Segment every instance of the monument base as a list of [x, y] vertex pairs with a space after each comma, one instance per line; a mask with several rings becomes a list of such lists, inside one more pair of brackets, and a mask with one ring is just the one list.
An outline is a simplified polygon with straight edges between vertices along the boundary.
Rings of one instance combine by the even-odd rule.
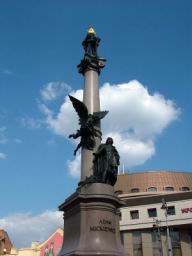
[[86, 255], [89, 256], [103, 255], [110, 256], [124, 256], [124, 250], [121, 242], [119, 228], [119, 217], [120, 215], [119, 208], [122, 204], [119, 199], [114, 193], [114, 189], [112, 186], [100, 183], [91, 183], [83, 186], [77, 189], [77, 191], [68, 198], [67, 198], [63, 204], [59, 206], [59, 210], [64, 212], [64, 240], [62, 248], [58, 256]]

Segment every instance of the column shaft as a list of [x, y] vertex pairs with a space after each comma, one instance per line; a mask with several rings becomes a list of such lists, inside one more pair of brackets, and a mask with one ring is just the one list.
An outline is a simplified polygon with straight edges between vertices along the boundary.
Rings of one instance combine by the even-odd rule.
[[[89, 70], [85, 72], [84, 77], [85, 78], [84, 83], [84, 90], [83, 101], [87, 107], [90, 114], [92, 114], [95, 112], [100, 111], [99, 89], [99, 87], [98, 72], [97, 72], [93, 70]], [[81, 181], [85, 180], [86, 176], [88, 177], [93, 174], [92, 166], [93, 164], [93, 152], [96, 150], [101, 141], [100, 137], [96, 137], [96, 146], [94, 150], [94, 151], [88, 150], [84, 148], [82, 149], [81, 166]], [[100, 122], [97, 127], [97, 129], [100, 129]]]

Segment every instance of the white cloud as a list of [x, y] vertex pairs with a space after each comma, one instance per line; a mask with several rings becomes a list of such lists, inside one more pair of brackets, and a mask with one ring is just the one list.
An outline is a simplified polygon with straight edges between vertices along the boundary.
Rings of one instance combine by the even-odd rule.
[[3, 126], [1, 127], [0, 128], [0, 144], [7, 144], [9, 140], [7, 139], [6, 135], [7, 127]]
[[109, 134], [105, 134], [105, 138], [110, 137], [112, 137], [115, 143], [115, 147], [116, 147], [120, 155], [121, 159], [121, 163], [126, 165], [127, 166], [133, 166], [142, 164], [149, 159], [155, 154], [155, 148], [154, 144], [152, 140], [143, 141], [139, 139], [135, 138], [131, 138], [133, 137], [128, 134], [114, 133], [107, 133]]
[[63, 227], [63, 220], [62, 218], [63, 212], [53, 211], [48, 210], [38, 215], [33, 215], [29, 213], [20, 213], [11, 215], [1, 218], [0, 219], [0, 227], [8, 232], [8, 234], [15, 247], [19, 248], [20, 247], [28, 247], [30, 246], [32, 241], [38, 241], [40, 242], [48, 238], [49, 235], [53, 232], [59, 227]]
[[[73, 108], [71, 101], [70, 101], [68, 96], [66, 96], [64, 100], [64, 102], [61, 106], [58, 114], [57, 114], [55, 118], [53, 113], [45, 104], [41, 104], [40, 107], [41, 112], [46, 115], [46, 122], [49, 128], [55, 133], [59, 135], [63, 136], [67, 138], [69, 134], [74, 132], [77, 129], [78, 125], [78, 119], [77, 114]], [[74, 92], [69, 93], [72, 95], [77, 98], [82, 100], [83, 95], [83, 91], [82, 90], [78, 90]]]
[[7, 127], [6, 126], [2, 126], [1, 128], [0, 126], [0, 133], [2, 133], [6, 131], [7, 129]]
[[0, 152], [0, 160], [5, 160], [7, 157], [8, 156], [4, 153]]
[[21, 144], [22, 142], [22, 140], [18, 139], [19, 138], [11, 139], [10, 138], [8, 139], [6, 134], [7, 132], [7, 128], [6, 126], [2, 126], [1, 128], [0, 126], [0, 144], [6, 144], [11, 141], [12, 141], [17, 144]]
[[[179, 111], [171, 100], [166, 100], [163, 96], [158, 93], [150, 94], [147, 88], [137, 81], [135, 80], [128, 83], [115, 85], [111, 85], [107, 82], [101, 89], [101, 101], [102, 109], [109, 109], [109, 113], [103, 123], [103, 129], [110, 132], [127, 132], [131, 133], [133, 137], [142, 139], [149, 138], [161, 133], [170, 123], [178, 118]], [[107, 95], [110, 100], [106, 101]]]
[[47, 144], [50, 145], [55, 145], [56, 143], [57, 142], [53, 139], [51, 139], [47, 141]]
[[79, 178], [80, 176], [80, 169], [81, 161], [80, 163], [81, 159], [81, 154], [79, 153], [77, 153], [74, 160], [69, 160], [68, 159], [67, 164], [69, 171], [69, 172], [72, 177]]
[[13, 75], [14, 74], [11, 70], [5, 69], [3, 69], [1, 70], [2, 74], [7, 75]]
[[[128, 167], [142, 164], [149, 159], [155, 154], [155, 147], [153, 141], [151, 140], [144, 142], [140, 140], [131, 138], [132, 137], [127, 134], [125, 134], [121, 135], [120, 133], [108, 133], [103, 136], [105, 142], [107, 137], [111, 137], [113, 138], [115, 142], [115, 146], [117, 149], [120, 155], [121, 159], [121, 165], [130, 166]], [[69, 172], [71, 176], [76, 178], [80, 178], [81, 157], [81, 153], [77, 154], [73, 160], [69, 160], [67, 161], [67, 165]]]
[[20, 119], [20, 121], [23, 127], [26, 127], [32, 129], [39, 129], [42, 125], [44, 122], [43, 120], [31, 118], [32, 117], [24, 117]]
[[41, 97], [44, 101], [50, 101], [54, 100], [59, 96], [63, 94], [65, 92], [69, 92], [71, 89], [71, 87], [65, 83], [63, 82], [50, 82], [44, 85], [42, 90], [40, 91]]
[[[146, 87], [136, 80], [134, 80], [127, 83], [110, 85], [109, 83], [104, 84], [100, 89], [101, 110], [109, 110], [108, 114], [102, 121], [103, 138], [105, 138], [111, 134], [114, 139], [114, 143], [120, 153], [121, 161], [126, 167], [130, 167], [142, 164], [149, 159], [155, 154], [155, 140], [158, 135], [174, 121], [178, 119], [180, 113], [180, 109], [176, 107], [175, 103], [169, 99], [165, 99], [163, 95], [156, 93], [151, 94]], [[59, 111], [56, 115], [45, 105], [42, 106], [42, 112], [45, 114], [48, 127], [55, 133], [63, 136], [67, 138], [70, 133], [74, 132], [78, 127], [78, 117], [68, 97], [65, 97], [64, 102], [61, 106]], [[78, 157], [73, 160], [68, 162], [69, 169], [72, 176], [77, 176], [78, 172], [77, 169], [79, 168]], [[83, 93], [82, 89], [71, 93], [75, 97], [82, 100]], [[71, 171], [73, 167], [75, 171]]]
[[16, 144], [22, 144], [23, 142], [21, 139], [15, 138], [14, 141]]

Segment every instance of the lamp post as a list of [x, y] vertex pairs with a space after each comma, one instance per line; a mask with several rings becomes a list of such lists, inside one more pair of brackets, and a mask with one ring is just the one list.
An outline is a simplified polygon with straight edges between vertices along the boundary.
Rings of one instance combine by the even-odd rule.
[[155, 219], [154, 217], [154, 222], [153, 226], [154, 230], [156, 227], [157, 231], [157, 234], [160, 247], [159, 246], [160, 256], [163, 256], [162, 244], [161, 237], [161, 230], [160, 232], [161, 226], [161, 221], [159, 219]]
[[162, 200], [162, 205], [161, 209], [162, 209], [164, 210], [166, 223], [167, 236], [168, 252], [168, 256], [173, 256], [172, 245], [170, 235], [168, 223], [168, 218], [167, 220], [168, 214], [168, 207], [166, 202], [164, 198]]

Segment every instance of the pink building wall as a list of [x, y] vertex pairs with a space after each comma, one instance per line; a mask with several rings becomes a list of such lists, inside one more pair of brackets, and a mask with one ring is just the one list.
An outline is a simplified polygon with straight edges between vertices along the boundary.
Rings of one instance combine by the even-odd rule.
[[49, 249], [50, 251], [51, 245], [52, 243], [54, 256], [57, 256], [62, 246], [63, 240], [63, 236], [60, 232], [56, 232], [53, 236], [50, 236], [47, 241], [43, 243], [42, 247], [40, 249], [40, 256], [44, 256], [45, 255], [45, 251], [47, 247], [49, 252]]

